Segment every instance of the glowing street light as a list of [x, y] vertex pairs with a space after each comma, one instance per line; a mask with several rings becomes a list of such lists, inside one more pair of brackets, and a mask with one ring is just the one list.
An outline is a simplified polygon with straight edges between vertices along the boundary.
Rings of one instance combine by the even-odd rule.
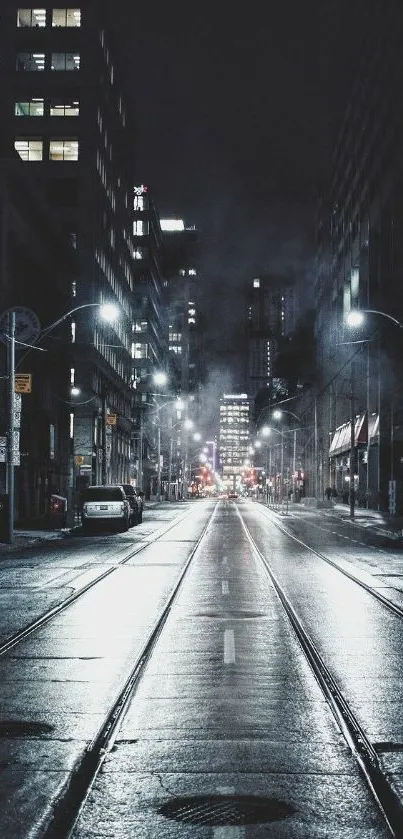
[[168, 377], [166, 373], [162, 371], [158, 371], [153, 374], [153, 378], [154, 382], [157, 386], [161, 386], [165, 385], [168, 381]]

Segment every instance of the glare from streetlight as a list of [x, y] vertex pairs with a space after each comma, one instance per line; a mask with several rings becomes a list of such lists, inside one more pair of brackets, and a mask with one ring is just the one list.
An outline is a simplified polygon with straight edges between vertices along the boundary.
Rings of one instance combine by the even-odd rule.
[[76, 396], [80, 394], [81, 392], [80, 388], [79, 388], [76, 386], [72, 386], [70, 392], [72, 396]]
[[187, 429], [191, 429], [192, 428], [194, 424], [192, 420], [190, 419], [186, 419], [184, 423], [184, 427]]
[[200, 432], [196, 432], [193, 434], [193, 438], [195, 442], [200, 441], [201, 437], [201, 433]]
[[108, 302], [107, 304], [100, 304], [100, 314], [102, 318], [110, 322], [112, 322], [117, 319], [119, 315], [119, 311], [117, 306]]
[[351, 327], [357, 327], [361, 326], [364, 320], [364, 314], [358, 310], [351, 310], [346, 316], [346, 320], [347, 324]]
[[157, 385], [163, 385], [167, 383], [168, 379], [167, 375], [165, 372], [161, 371], [157, 371], [153, 376], [154, 383]]
[[282, 411], [278, 409], [276, 409], [273, 413], [273, 418], [277, 420], [282, 418]]
[[266, 437], [270, 435], [272, 429], [268, 426], [264, 425], [261, 430], [261, 434]]

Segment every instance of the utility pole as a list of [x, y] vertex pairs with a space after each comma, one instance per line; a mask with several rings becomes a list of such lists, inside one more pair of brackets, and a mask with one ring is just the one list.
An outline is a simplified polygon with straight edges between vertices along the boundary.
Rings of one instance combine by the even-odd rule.
[[168, 499], [170, 502], [171, 498], [171, 491], [172, 471], [173, 449], [173, 443], [172, 432], [171, 434], [170, 442], [169, 457], [168, 480]]
[[139, 441], [138, 464], [138, 477], [137, 475], [138, 489], [143, 491], [143, 445], [144, 427], [144, 423], [143, 412], [141, 409], [140, 414], [140, 430]]
[[354, 362], [351, 360], [351, 381], [350, 404], [351, 427], [350, 448], [350, 470], [349, 493], [350, 514], [350, 518], [354, 520], [355, 510], [355, 477], [354, 479], [355, 471], [355, 424], [354, 401]]
[[157, 501], [160, 502], [161, 500], [161, 432], [160, 417], [158, 421], [157, 432]]
[[14, 397], [15, 375], [15, 311], [10, 311], [8, 316], [9, 320], [9, 332], [7, 348], [8, 366], [8, 407], [9, 411], [8, 422], [7, 457], [7, 485], [8, 507], [8, 541], [11, 545], [14, 540], [14, 425], [15, 401]]
[[315, 489], [315, 497], [318, 502], [318, 429], [317, 406], [317, 398], [315, 393], [314, 404], [314, 461]]
[[106, 486], [107, 472], [107, 460], [106, 441], [107, 437], [106, 432], [106, 391], [103, 385], [101, 395], [101, 419], [102, 427], [101, 425], [102, 445], [102, 462], [101, 479], [102, 485]]

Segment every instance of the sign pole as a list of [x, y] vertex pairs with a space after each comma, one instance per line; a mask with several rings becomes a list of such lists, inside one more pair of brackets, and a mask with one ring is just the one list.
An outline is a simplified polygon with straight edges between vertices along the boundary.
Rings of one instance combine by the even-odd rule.
[[9, 329], [8, 352], [8, 406], [9, 410], [8, 427], [7, 464], [7, 484], [8, 506], [8, 541], [11, 545], [14, 540], [14, 407], [14, 389], [15, 367], [15, 311], [9, 311]]

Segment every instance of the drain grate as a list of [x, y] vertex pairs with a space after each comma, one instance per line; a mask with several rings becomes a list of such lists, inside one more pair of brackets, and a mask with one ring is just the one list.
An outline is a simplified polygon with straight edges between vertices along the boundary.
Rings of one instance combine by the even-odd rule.
[[160, 807], [158, 811], [160, 815], [173, 820], [189, 824], [208, 825], [240, 825], [264, 823], [283, 819], [290, 815], [294, 812], [292, 807], [286, 803], [277, 799], [254, 796], [220, 795], [206, 795], [202, 796], [183, 797], [171, 800]]
[[15, 721], [7, 720], [0, 722], [0, 738], [13, 737], [34, 737], [49, 733], [53, 730], [54, 727], [45, 723], [40, 723], [29, 721]]

